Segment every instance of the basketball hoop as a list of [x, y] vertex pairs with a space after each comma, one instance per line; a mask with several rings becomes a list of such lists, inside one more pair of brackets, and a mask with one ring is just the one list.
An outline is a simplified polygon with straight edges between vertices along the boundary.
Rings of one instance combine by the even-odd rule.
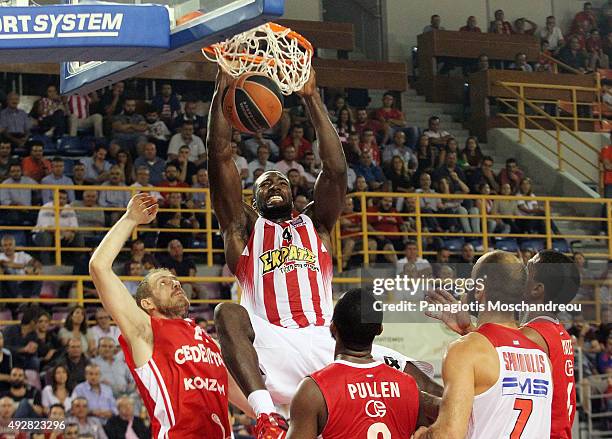
[[227, 40], [202, 49], [202, 53], [208, 60], [218, 63], [225, 72], [236, 78], [245, 73], [254, 72], [265, 74], [277, 82], [283, 94], [288, 95], [301, 89], [309, 79], [313, 49], [312, 45], [306, 38], [290, 29], [275, 23], [266, 23], [266, 24], [237, 35]]

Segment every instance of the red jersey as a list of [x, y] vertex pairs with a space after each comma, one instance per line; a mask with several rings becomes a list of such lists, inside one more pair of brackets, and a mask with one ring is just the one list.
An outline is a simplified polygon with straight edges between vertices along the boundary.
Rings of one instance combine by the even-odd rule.
[[525, 325], [539, 333], [547, 343], [552, 369], [553, 389], [552, 412], [551, 439], [572, 439], [572, 429], [576, 408], [576, 395], [574, 373], [574, 355], [571, 337], [560, 323], [552, 318], [540, 317], [529, 322]]
[[290, 328], [299, 328], [312, 325], [319, 326], [330, 325], [333, 309], [331, 280], [333, 275], [332, 256], [321, 240], [310, 217], [301, 213], [292, 219], [278, 224], [261, 217], [257, 219], [249, 240], [239, 260], [235, 275], [242, 289], [241, 304], [251, 313], [275, 325]]
[[189, 438], [226, 439], [231, 437], [228, 408], [228, 374], [219, 348], [206, 331], [189, 319], [164, 319], [150, 317], [154, 343], [152, 358], [144, 366], [136, 367], [129, 346], [123, 336], [118, 337], [123, 350], [127, 364], [134, 378], [150, 417], [152, 438], [178, 439]]
[[327, 422], [321, 434], [322, 439], [371, 438], [378, 438], [380, 433], [385, 438], [409, 438], [415, 432], [419, 409], [419, 392], [415, 380], [410, 376], [380, 362], [360, 364], [340, 360], [336, 361], [311, 375], [324, 397], [328, 411]]

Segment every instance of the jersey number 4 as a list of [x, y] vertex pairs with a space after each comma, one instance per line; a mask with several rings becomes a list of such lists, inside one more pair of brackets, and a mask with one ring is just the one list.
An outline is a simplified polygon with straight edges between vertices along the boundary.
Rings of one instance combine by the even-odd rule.
[[372, 424], [369, 428], [367, 432], [367, 439], [391, 439], [391, 433], [386, 424], [381, 422]]
[[514, 405], [513, 409], [519, 411], [518, 417], [514, 427], [510, 435], [510, 439], [520, 439], [529, 419], [533, 409], [533, 401], [528, 399], [516, 399]]

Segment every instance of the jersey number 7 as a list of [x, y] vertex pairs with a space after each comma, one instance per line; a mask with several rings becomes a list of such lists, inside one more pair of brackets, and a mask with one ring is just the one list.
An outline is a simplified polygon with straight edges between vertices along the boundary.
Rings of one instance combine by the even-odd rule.
[[515, 399], [515, 401], [513, 409], [519, 411], [518, 417], [509, 439], [520, 439], [529, 419], [533, 409], [533, 401], [528, 399]]

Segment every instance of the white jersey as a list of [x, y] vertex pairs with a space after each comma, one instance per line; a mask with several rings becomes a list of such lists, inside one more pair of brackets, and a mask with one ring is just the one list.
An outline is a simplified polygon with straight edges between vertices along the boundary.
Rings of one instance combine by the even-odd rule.
[[473, 407], [466, 439], [544, 439], [550, 437], [553, 382], [550, 365], [546, 354], [534, 343], [517, 330], [496, 324], [484, 324], [477, 331], [486, 337], [495, 348], [499, 356], [500, 372], [497, 382], [489, 389], [483, 393], [474, 397]]
[[254, 226], [249, 241], [240, 257], [236, 271], [236, 277], [242, 289], [241, 305], [249, 312], [275, 325], [287, 328], [301, 328], [309, 326], [329, 326], [333, 312], [332, 291], [331, 283], [333, 274], [332, 257], [320, 238], [311, 219], [307, 215], [301, 214], [280, 224], [259, 217]]

